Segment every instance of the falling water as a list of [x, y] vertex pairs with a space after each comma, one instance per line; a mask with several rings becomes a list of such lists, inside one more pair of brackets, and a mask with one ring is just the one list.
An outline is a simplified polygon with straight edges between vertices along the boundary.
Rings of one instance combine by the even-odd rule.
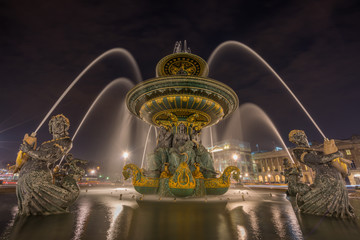
[[271, 129], [281, 143], [282, 146], [288, 155], [292, 162], [293, 163], [295, 163], [291, 155], [282, 138], [277, 129], [273, 123], [267, 115], [261, 108], [254, 104], [250, 103], [247, 103], [240, 106], [240, 115], [243, 116], [252, 117], [256, 117], [256, 119], [260, 119], [264, 121]]
[[[210, 134], [211, 148], [213, 151], [214, 144], [213, 140], [212, 127], [209, 128]], [[214, 157], [214, 153], [212, 150], [212, 159], [216, 159]]]
[[113, 87], [117, 85], [123, 86], [123, 84], [125, 84], [132, 88], [133, 84], [129, 79], [125, 78], [119, 78], [114, 80], [105, 87], [96, 98], [91, 105], [87, 112], [84, 116], [77, 129], [74, 134], [72, 138], [72, 140], [73, 142], [77, 134], [82, 126], [84, 122], [87, 118], [89, 114], [93, 109], [96, 104], [107, 91]]
[[240, 48], [244, 49], [249, 52], [255, 56], [271, 71], [287, 90], [292, 96], [302, 109], [317, 129], [324, 139], [326, 139], [326, 137], [319, 127], [305, 108], [295, 95], [282, 79], [266, 61], [259, 55], [253, 50], [251, 48], [240, 42], [234, 41], [226, 41], [218, 46], [212, 53], [208, 60], [209, 68], [211, 69], [210, 65], [212, 64], [217, 53], [223, 48], [230, 46], [240, 47]]
[[[73, 142], [78, 133], [88, 116], [92, 111], [95, 106], [98, 102], [104, 95], [109, 90], [115, 86], [117, 85], [121, 86], [126, 85], [130, 88], [134, 85], [129, 79], [125, 78], [118, 78], [109, 83], [98, 95], [92, 103], [88, 110], [81, 121], [72, 138], [72, 140]], [[60, 161], [59, 166], [63, 161], [65, 156], [64, 155]]]
[[102, 54], [98, 57], [85, 68], [75, 79], [68, 87], [59, 98], [55, 103], [50, 110], [46, 115], [35, 131], [36, 134], [38, 131], [50, 115], [62, 100], [72, 88], [81, 78], [84, 74], [86, 74], [89, 69], [101, 60], [106, 57], [114, 53], [118, 53], [125, 56], [128, 59], [132, 66], [135, 74], [135, 78], [137, 82], [140, 82], [142, 78], [137, 64], [135, 60], [131, 54], [126, 50], [122, 48], [116, 48], [109, 50]]
[[144, 147], [143, 155], [142, 157], [141, 168], [143, 168], [143, 165], [145, 157], [146, 150], [149, 137], [151, 130], [153, 127], [154, 126], [150, 125], [147, 135]]
[[159, 138], [158, 137], [158, 131], [157, 133], [158, 129], [156, 127], [155, 129], [155, 139]]
[[241, 126], [241, 121], [240, 110], [238, 107], [231, 115], [217, 124], [212, 127], [215, 137], [215, 141], [221, 139], [228, 139], [226, 140], [234, 139], [243, 140], [243, 134], [242, 129], [237, 126]]

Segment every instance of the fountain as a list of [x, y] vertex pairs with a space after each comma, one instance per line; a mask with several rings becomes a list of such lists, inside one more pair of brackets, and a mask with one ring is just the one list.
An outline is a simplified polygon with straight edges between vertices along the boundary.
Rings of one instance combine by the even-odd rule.
[[[127, 164], [122, 171], [125, 177], [133, 177], [132, 181], [134, 188], [123, 186], [119, 188], [87, 189], [81, 193], [77, 202], [70, 206], [78, 196], [78, 189], [72, 187], [73, 195], [64, 191], [64, 196], [73, 197], [59, 211], [45, 212], [45, 214], [65, 212], [48, 216], [17, 217], [16, 195], [2, 195], [3, 208], [0, 208], [1, 220], [8, 225], [3, 228], [0, 221], [0, 230], [5, 229], [0, 239], [167, 239], [175, 237], [181, 239], [335, 239], [345, 236], [349, 239], [357, 239], [360, 232], [357, 220], [335, 219], [305, 214], [317, 207], [316, 203], [310, 206], [306, 199], [314, 195], [317, 188], [311, 189], [298, 182], [298, 174], [288, 162], [285, 174], [292, 182], [292, 194], [300, 192], [298, 205], [291, 205], [283, 192], [276, 190], [252, 190], [248, 188], [230, 189], [230, 176], [239, 177], [240, 171], [235, 167], [228, 167], [219, 178], [213, 164], [213, 157], [204, 146], [204, 130], [210, 130], [206, 140], [213, 145], [212, 128], [236, 111], [243, 114], [247, 111], [253, 111], [276, 130], [272, 123], [258, 107], [247, 104], [238, 109], [238, 97], [232, 89], [221, 82], [208, 78], [208, 64], [201, 58], [191, 53], [187, 47], [183, 48], [177, 43], [173, 53], [161, 59], [156, 68], [156, 77], [140, 83], [131, 89], [126, 96], [126, 104], [131, 114], [150, 125], [148, 129], [144, 149], [139, 151], [142, 155], [140, 168], [133, 164]], [[123, 78], [110, 83], [93, 102], [76, 131], [74, 139], [90, 113], [103, 95], [116, 84], [126, 82], [128, 86], [133, 85], [127, 80]], [[151, 130], [157, 133], [157, 144], [152, 153], [146, 155], [146, 149]], [[354, 209], [350, 207], [339, 213], [330, 214], [335, 216], [359, 214], [360, 202], [352, 201]], [[310, 152], [314, 150], [301, 148], [294, 152], [296, 158], [301, 158], [304, 152]], [[345, 192], [341, 184], [337, 184], [335, 195], [337, 199]], [[39, 126], [36, 132], [61, 100], [60, 98]], [[28, 153], [33, 146], [25, 147], [25, 142], [20, 149]], [[322, 209], [327, 196], [332, 193], [323, 193]], [[70, 156], [63, 161], [67, 163], [76, 160]], [[66, 91], [61, 99], [79, 79], [81, 74]], [[130, 136], [131, 129], [126, 129], [126, 137]], [[29, 142], [36, 134], [26, 137]], [[107, 54], [102, 54], [92, 65]], [[123, 53], [128, 53], [123, 50], [115, 50]], [[211, 57], [212, 60], [219, 47]], [[23, 178], [23, 185], [27, 184]], [[84, 173], [78, 170], [79, 175]], [[335, 205], [328, 209], [333, 210]], [[276, 132], [277, 138], [281, 136]]]
[[200, 136], [202, 129], [214, 125], [234, 112], [238, 106], [238, 97], [232, 89], [224, 84], [208, 77], [208, 67], [206, 62], [197, 55], [191, 54], [185, 43], [183, 49], [181, 42], [177, 42], [173, 53], [160, 60], [156, 67], [157, 77], [143, 82], [137, 85], [129, 91], [126, 97], [126, 103], [129, 110], [132, 114], [151, 125], [161, 129], [157, 141], [157, 145], [153, 153], [148, 155], [149, 168], [141, 171], [135, 164], [129, 164], [124, 167], [123, 175], [126, 179], [133, 175], [133, 185], [140, 194], [153, 194], [157, 193], [162, 196], [185, 197], [191, 196], [218, 195], [224, 194], [230, 186], [230, 177], [233, 171], [237, 177], [240, 173], [237, 167], [228, 167], [218, 179], [217, 179], [212, 157], [201, 143]]

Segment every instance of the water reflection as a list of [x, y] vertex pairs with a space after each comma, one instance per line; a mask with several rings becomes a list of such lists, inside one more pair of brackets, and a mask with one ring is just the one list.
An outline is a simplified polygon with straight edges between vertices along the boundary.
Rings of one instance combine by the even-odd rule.
[[[359, 219], [360, 213], [360, 199], [350, 199], [350, 202], [354, 208], [356, 213], [357, 217], [356, 219], [340, 219], [325, 217], [310, 215], [302, 214], [298, 213], [296, 214], [299, 220], [303, 234], [305, 239], [309, 240], [322, 239], [337, 239], [358, 240], [360, 235], [360, 223]], [[294, 199], [289, 199], [293, 202], [294, 202]]]
[[271, 209], [272, 217], [272, 222], [280, 239], [303, 239], [301, 230], [298, 222], [291, 205], [289, 204], [274, 204], [269, 208]]
[[226, 211], [226, 202], [212, 202], [204, 203], [199, 201], [185, 202], [176, 202], [164, 201], [160, 202], [156, 201], [138, 202], [139, 208], [134, 211], [133, 219], [130, 230], [129, 239], [210, 239], [235, 239], [236, 235], [232, 229], [230, 216], [228, 211]]
[[287, 204], [283, 210], [282, 208], [282, 210], [287, 217], [288, 227], [289, 227], [288, 231], [291, 235], [291, 239], [301, 239], [303, 238], [303, 234], [301, 229], [297, 218], [293, 208], [291, 205], [292, 204]]
[[246, 204], [248, 205], [244, 207], [244, 211], [248, 214], [249, 219], [252, 232], [254, 235], [254, 239], [260, 239], [260, 231], [258, 218], [257, 216], [254, 208], [252, 208], [250, 204]]
[[239, 231], [237, 231], [239, 238], [237, 239], [241, 240], [243, 240], [247, 239], [247, 235], [246, 230], [243, 226], [237, 226], [237, 230]]
[[41, 216], [17, 217], [13, 226], [9, 234], [5, 239], [23, 240], [40, 239], [71, 239], [73, 234], [74, 217], [70, 214], [57, 214], [59, 215]]
[[107, 232], [107, 239], [110, 240], [114, 239], [115, 234], [116, 234], [115, 230], [116, 222], [120, 213], [122, 212], [123, 208], [124, 207], [120, 204], [118, 204], [118, 205], [110, 209], [110, 210], [112, 217], [110, 221], [110, 226]]
[[10, 221], [8, 223], [0, 239], [8, 239], [11, 233], [11, 231], [15, 223], [17, 212], [18, 214], [18, 209], [17, 205], [16, 205], [12, 207], [11, 212], [11, 216], [12, 216]]
[[86, 200], [84, 200], [79, 204], [79, 208], [77, 212], [76, 225], [75, 227], [73, 240], [77, 240], [81, 239], [81, 236], [85, 229], [86, 223], [88, 219], [90, 212], [91, 205], [92, 205], [90, 201]]
[[[357, 220], [353, 221], [312, 216], [295, 213], [290, 203], [285, 197], [284, 193], [274, 193], [270, 196], [268, 191], [249, 192], [243, 201], [240, 190], [232, 191], [222, 199], [230, 199], [219, 201], [218, 197], [208, 197], [206, 202], [202, 199], [179, 199], [175, 202], [171, 199], [164, 198], [159, 202], [157, 196], [147, 196], [143, 201], [132, 199], [133, 191], [118, 189], [106, 190], [91, 190], [87, 193], [83, 192], [75, 205], [68, 214], [45, 216], [36, 216], [16, 218], [16, 197], [8, 201], [4, 198], [7, 209], [0, 207], [0, 231], [6, 229], [0, 239], [24, 239], [28, 240], [37, 239], [59, 239], [63, 240], [94, 239], [98, 240], [133, 239], [139, 240], [144, 239], [204, 239], [208, 240], [215, 239], [229, 240], [236, 239], [342, 239], [345, 235], [347, 239], [358, 239], [360, 232]], [[360, 203], [358, 199], [353, 205], [360, 215]], [[122, 193], [122, 201], [118, 198]]]
[[255, 197], [248, 197], [246, 201], [239, 201], [229, 204], [228, 209], [229, 209], [232, 221], [232, 225], [236, 227], [237, 231], [237, 239], [303, 239], [300, 227], [297, 221], [296, 216], [293, 211], [291, 212], [287, 210], [292, 208], [291, 204], [285, 199], [285, 194], [274, 193], [270, 196], [268, 192], [266, 193], [259, 191]]

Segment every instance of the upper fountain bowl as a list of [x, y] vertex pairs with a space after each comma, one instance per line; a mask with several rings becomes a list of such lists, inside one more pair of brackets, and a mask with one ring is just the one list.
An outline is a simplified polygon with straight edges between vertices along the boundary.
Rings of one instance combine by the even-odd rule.
[[236, 93], [228, 86], [220, 82], [213, 79], [207, 78], [209, 70], [206, 61], [196, 55], [186, 52], [176, 52], [161, 59], [157, 65], [156, 70], [157, 77], [150, 79], [139, 84], [129, 91], [126, 97], [126, 103], [129, 110], [133, 114], [148, 123], [157, 126], [163, 126], [169, 129], [176, 127], [181, 123], [185, 124], [189, 128], [200, 130], [204, 127], [213, 125], [226, 117], [236, 110], [239, 102]]
[[178, 53], [174, 53], [166, 56], [159, 61], [156, 67], [156, 76], [159, 77], [166, 76], [181, 75], [194, 76], [207, 77], [209, 70], [208, 66], [205, 60], [198, 56], [197, 55], [185, 52], [180, 52]]

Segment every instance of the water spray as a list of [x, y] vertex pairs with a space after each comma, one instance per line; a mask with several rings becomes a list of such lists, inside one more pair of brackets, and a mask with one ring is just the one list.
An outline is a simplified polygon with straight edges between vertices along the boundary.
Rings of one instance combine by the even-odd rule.
[[75, 79], [67, 88], [55, 103], [46, 115], [39, 125], [35, 131], [34, 130], [35, 135], [54, 110], [62, 100], [72, 88], [90, 68], [104, 58], [113, 53], [118, 53], [123, 54], [127, 57], [134, 69], [136, 77], [137, 82], [140, 82], [142, 78], [137, 64], [135, 60], [131, 54], [125, 49], [121, 48], [115, 48], [110, 50], [109, 50], [102, 54], [89, 64]]
[[211, 64], [215, 56], [220, 50], [220, 49], [229, 45], [234, 45], [242, 48], [253, 54], [255, 56], [271, 71], [287, 90], [292, 96], [307, 116], [313, 124], [324, 139], [328, 139], [326, 137], [309, 113], [291, 90], [283, 80], [275, 71], [262, 57], [249, 47], [246, 45], [240, 42], [236, 41], [228, 41], [219, 45], [213, 52], [209, 58], [208, 63], [210, 69], [210, 64]]

